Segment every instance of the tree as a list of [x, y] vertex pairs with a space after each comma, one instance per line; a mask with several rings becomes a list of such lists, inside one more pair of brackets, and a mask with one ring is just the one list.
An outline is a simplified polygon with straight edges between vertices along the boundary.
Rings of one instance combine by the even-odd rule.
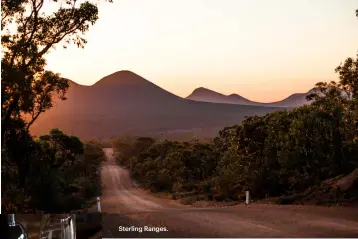
[[[29, 128], [38, 118], [41, 114], [53, 106], [55, 97], [65, 101], [65, 95], [69, 85], [67, 79], [61, 78], [59, 74], [45, 69], [46, 65], [45, 55], [61, 43], [65, 47], [69, 44], [73, 43], [82, 48], [86, 42], [84, 35], [98, 18], [98, 10], [95, 5], [87, 1], [80, 3], [76, 0], [60, 0], [61, 5], [54, 11], [50, 13], [44, 12], [45, 0], [7, 0], [2, 2], [1, 9], [1, 43], [2, 47], [1, 70], [2, 77], [1, 84], [1, 126], [2, 156], [7, 160], [2, 170], [12, 172], [6, 178], [7, 190], [4, 194], [9, 192], [16, 185], [16, 193], [26, 194], [29, 186], [26, 181], [29, 177], [38, 172], [30, 170], [42, 159], [48, 163], [45, 159], [52, 159], [50, 168], [55, 171], [74, 160], [83, 151], [83, 147], [77, 138], [65, 135], [61, 132], [55, 130], [48, 136], [41, 137], [39, 141], [34, 141], [29, 132]], [[54, 173], [52, 180], [62, 180], [59, 174]], [[49, 175], [53, 174], [50, 170]]]
[[[101, 193], [101, 186], [100, 167], [101, 163], [105, 158], [104, 152], [99, 144], [92, 141], [83, 143], [76, 137], [67, 135], [57, 129], [53, 129], [49, 134], [32, 141], [32, 149], [26, 151], [27, 159], [27, 165], [20, 165], [21, 169], [14, 162], [10, 161], [7, 154], [2, 154], [2, 176], [3, 182], [2, 187], [3, 197], [2, 210], [6, 212], [32, 213], [33, 209], [42, 210], [46, 212], [53, 212], [62, 213], [72, 209], [78, 209], [86, 205], [87, 201], [92, 199]], [[21, 181], [20, 188], [17, 184]]]
[[[352, 103], [351, 110], [354, 111], [355, 115], [355, 142], [358, 143], [358, 53], [356, 59], [351, 58], [347, 58], [344, 63], [337, 67], [335, 71], [339, 73], [339, 82], [341, 86], [345, 89], [349, 90], [352, 94]], [[358, 18], [358, 8], [356, 11], [356, 15]]]
[[[344, 63], [337, 67], [335, 71], [339, 73], [339, 83], [341, 87], [350, 93], [351, 99], [352, 101], [350, 107], [349, 107], [351, 112], [355, 115], [355, 141], [358, 142], [358, 53], [356, 59], [351, 58], [347, 58]], [[357, 13], [358, 15], [358, 11], [357, 9]]]
[[63, 78], [58, 74], [45, 69], [46, 63], [45, 56], [52, 48], [56, 47], [59, 43], [63, 43], [65, 48], [69, 43], [75, 43], [78, 47], [83, 47], [86, 42], [84, 35], [95, 22], [98, 18], [98, 10], [95, 5], [87, 1], [79, 4], [76, 0], [67, 0], [62, 2], [61, 6], [54, 12], [49, 14], [43, 13], [43, 7], [46, 0], [19, 0], [15, 1], [7, 0], [1, 7], [2, 46], [3, 56], [1, 60], [1, 69], [2, 79], [1, 83], [2, 97], [2, 112], [2, 143], [6, 142], [5, 133], [9, 128], [13, 119], [20, 119], [24, 120], [25, 124], [24, 128], [28, 131], [30, 127], [40, 114], [53, 106], [52, 100], [55, 95], [64, 101], [66, 91], [69, 86], [67, 80]]
[[84, 153], [84, 146], [78, 137], [66, 135], [61, 131], [57, 129], [51, 130], [49, 135], [40, 136], [38, 142], [41, 146], [42, 150], [41, 151], [44, 156], [43, 160], [47, 160], [46, 164], [51, 168], [60, 168], [64, 166], [71, 166], [78, 158], [78, 157]]

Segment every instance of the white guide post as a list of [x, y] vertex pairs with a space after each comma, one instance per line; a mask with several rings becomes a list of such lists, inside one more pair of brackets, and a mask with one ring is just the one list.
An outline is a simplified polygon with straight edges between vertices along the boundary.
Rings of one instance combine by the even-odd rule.
[[249, 191], [246, 191], [246, 202], [247, 206], [249, 204], [250, 194], [249, 196]]
[[97, 197], [97, 204], [98, 212], [101, 212], [100, 197]]

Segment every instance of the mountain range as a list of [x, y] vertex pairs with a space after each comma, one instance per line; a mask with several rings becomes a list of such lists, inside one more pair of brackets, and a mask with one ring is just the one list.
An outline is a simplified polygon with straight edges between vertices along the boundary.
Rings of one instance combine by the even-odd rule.
[[313, 93], [313, 89], [305, 93], [297, 93], [293, 94], [286, 98], [280, 101], [269, 103], [264, 103], [252, 101], [241, 96], [237, 94], [225, 95], [206, 88], [201, 87], [196, 89], [186, 98], [192, 100], [205, 102], [222, 103], [230, 104], [251, 105], [261, 106], [282, 107], [297, 107], [310, 103], [306, 100], [306, 96]]
[[[262, 115], [282, 108], [272, 105], [231, 104], [223, 103], [202, 102], [188, 98], [181, 98], [161, 88], [140, 76], [130, 71], [119, 71], [103, 78], [91, 86], [86, 86], [70, 81], [70, 87], [67, 93], [65, 101], [56, 101], [54, 107], [42, 114], [32, 126], [30, 130], [33, 135], [39, 136], [48, 133], [51, 128], [58, 128], [69, 134], [74, 135], [87, 139], [93, 138], [106, 139], [122, 135], [161, 136], [188, 134], [192, 136], [209, 137], [214, 135], [224, 127], [240, 123], [247, 116]], [[198, 95], [198, 90], [191, 95]]]

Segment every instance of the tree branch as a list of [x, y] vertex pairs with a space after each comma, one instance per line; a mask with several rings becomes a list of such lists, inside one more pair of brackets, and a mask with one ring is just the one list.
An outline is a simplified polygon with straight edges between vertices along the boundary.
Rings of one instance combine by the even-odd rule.
[[[26, 131], [28, 132], [30, 127], [36, 120], [43, 111], [43, 106], [44, 100], [43, 98], [39, 104], [40, 105], [38, 111], [35, 116], [32, 113], [32, 120], [28, 123], [26, 127]], [[52, 88], [47, 88], [47, 90], [43, 93], [45, 94], [47, 94], [52, 91], [50, 89]]]
[[[27, 67], [34, 63], [34, 62], [37, 58], [41, 58], [44, 54], [46, 54], [49, 49], [55, 44], [59, 43], [61, 41], [68, 35], [75, 32], [78, 28], [80, 26], [85, 22], [86, 22], [86, 19], [84, 19], [77, 25], [79, 26], [75, 26], [75, 28], [71, 30], [64, 33], [63, 36], [60, 37], [61, 31], [60, 31], [55, 35], [53, 40], [52, 42], [47, 44], [47, 46], [43, 49], [26, 64], [26, 68]], [[55, 38], [59, 37], [58, 38], [58, 39]]]

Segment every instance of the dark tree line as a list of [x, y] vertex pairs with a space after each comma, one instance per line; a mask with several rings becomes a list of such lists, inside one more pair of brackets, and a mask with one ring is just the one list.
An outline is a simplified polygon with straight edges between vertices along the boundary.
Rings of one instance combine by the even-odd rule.
[[[33, 213], [39, 211], [43, 211], [49, 213], [55, 213], [68, 212], [72, 210], [78, 210], [87, 206], [87, 202], [89, 202], [101, 193], [100, 164], [105, 158], [102, 148], [97, 142], [90, 142], [82, 143], [77, 137], [69, 136], [58, 130], [54, 129], [47, 135], [42, 136], [36, 139], [29, 139], [23, 145], [31, 145], [31, 149], [27, 147], [26, 151], [19, 151], [19, 145], [13, 145], [14, 149], [7, 149], [2, 151], [2, 211], [6, 213], [12, 212], [25, 213]], [[19, 166], [18, 162], [14, 162], [13, 158], [27, 158]]]

